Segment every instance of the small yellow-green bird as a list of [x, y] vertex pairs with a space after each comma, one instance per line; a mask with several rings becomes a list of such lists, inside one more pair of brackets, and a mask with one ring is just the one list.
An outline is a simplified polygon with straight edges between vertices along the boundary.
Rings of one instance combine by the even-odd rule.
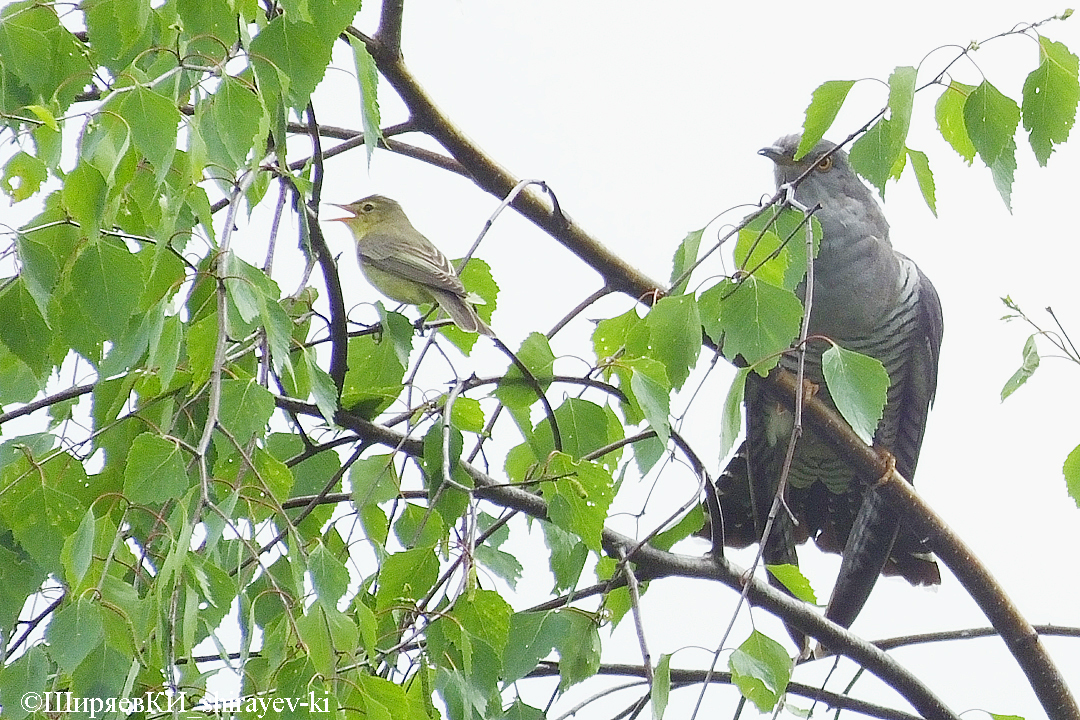
[[344, 223], [354, 236], [359, 264], [368, 281], [383, 294], [396, 301], [416, 305], [436, 302], [462, 330], [494, 336], [492, 329], [480, 318], [468, 298], [463, 284], [446, 256], [412, 225], [398, 202], [380, 195], [372, 195], [349, 204], [335, 205], [349, 213], [349, 217], [333, 219]]

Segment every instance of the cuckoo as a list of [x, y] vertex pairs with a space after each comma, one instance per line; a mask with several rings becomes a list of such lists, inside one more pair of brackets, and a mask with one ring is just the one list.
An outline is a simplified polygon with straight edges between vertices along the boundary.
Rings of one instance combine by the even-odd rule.
[[[930, 405], [934, 399], [943, 323], [940, 302], [934, 287], [913, 261], [891, 248], [888, 223], [870, 190], [851, 170], [846, 153], [824, 140], [798, 161], [794, 157], [801, 136], [791, 134], [759, 152], [774, 163], [777, 187], [794, 182], [812, 167], [813, 171], [795, 187], [794, 198], [815, 213], [823, 232], [814, 272], [809, 334], [805, 362], [805, 379], [817, 386], [816, 396], [833, 406], [821, 369], [821, 355], [830, 345], [821, 335], [845, 348], [874, 357], [883, 363], [890, 379], [886, 405], [874, 437], [874, 447], [891, 453], [901, 476], [913, 480]], [[767, 564], [798, 564], [795, 546], [811, 538], [822, 550], [842, 553], [841, 566], [825, 615], [845, 628], [852, 624], [881, 573], [899, 575], [915, 585], [940, 584], [937, 564], [916, 537], [904, 531], [898, 518], [872, 484], [877, 478], [858, 477], [854, 468], [810, 428], [805, 428], [795, 447], [782, 506], [776, 516], [762, 555]], [[776, 493], [793, 422], [792, 406], [768, 395], [762, 382], [750, 381], [746, 389], [747, 438], [718, 481], [725, 544], [740, 547], [760, 541]], [[795, 373], [798, 357], [792, 350], [780, 361], [783, 367]], [[802, 651], [806, 650], [802, 635], [792, 632]]]

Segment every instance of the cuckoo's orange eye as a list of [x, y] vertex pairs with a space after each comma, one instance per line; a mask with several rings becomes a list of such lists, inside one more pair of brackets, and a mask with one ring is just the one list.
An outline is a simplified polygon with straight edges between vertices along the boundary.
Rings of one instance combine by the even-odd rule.
[[817, 164], [816, 169], [821, 172], [828, 172], [832, 168], [833, 164], [833, 159], [831, 155], [824, 158]]

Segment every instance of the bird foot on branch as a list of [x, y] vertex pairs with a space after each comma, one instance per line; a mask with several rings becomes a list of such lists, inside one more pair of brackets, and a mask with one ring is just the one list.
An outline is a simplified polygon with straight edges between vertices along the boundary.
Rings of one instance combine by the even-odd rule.
[[873, 487], [879, 487], [887, 483], [892, 477], [896, 469], [896, 459], [894, 455], [885, 449], [879, 448], [874, 449], [887, 467], [885, 472], [877, 481]]

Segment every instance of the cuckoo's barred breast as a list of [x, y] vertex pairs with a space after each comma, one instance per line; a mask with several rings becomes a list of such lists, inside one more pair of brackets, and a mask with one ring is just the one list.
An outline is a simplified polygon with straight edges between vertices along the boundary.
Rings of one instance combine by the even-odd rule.
[[[809, 334], [826, 336], [846, 348], [881, 360], [890, 378], [887, 402], [875, 436], [875, 445], [894, 454], [898, 471], [910, 481], [914, 475], [930, 405], [935, 392], [942, 325], [940, 302], [932, 285], [912, 261], [892, 249], [888, 236], [888, 225], [870, 191], [851, 170], [842, 150], [825, 157], [834, 146], [824, 141], [798, 162], [792, 159], [800, 137], [788, 136], [761, 152], [775, 162], [777, 186], [793, 181], [811, 166], [816, 169], [796, 190], [796, 199], [808, 207], [821, 205], [817, 215], [824, 231], [816, 266]], [[940, 583], [937, 565], [914, 536], [906, 533], [875, 491], [862, 491], [877, 478], [856, 479], [855, 470], [810, 428], [805, 428], [792, 460], [785, 500], [795, 520], [781, 510], [763, 552], [766, 563], [798, 563], [794, 545], [812, 538], [821, 549], [844, 554], [840, 572], [826, 615], [846, 627], [855, 619], [880, 573], [899, 574], [914, 584]], [[751, 374], [746, 391], [747, 439], [718, 480], [726, 544], [739, 547], [760, 541], [775, 494], [793, 422], [792, 407], [768, 395], [762, 383]], [[807, 346], [804, 377], [818, 386], [818, 397], [832, 404], [821, 370], [821, 355], [830, 345], [818, 339]], [[797, 355], [790, 351], [780, 365], [796, 373]]]

